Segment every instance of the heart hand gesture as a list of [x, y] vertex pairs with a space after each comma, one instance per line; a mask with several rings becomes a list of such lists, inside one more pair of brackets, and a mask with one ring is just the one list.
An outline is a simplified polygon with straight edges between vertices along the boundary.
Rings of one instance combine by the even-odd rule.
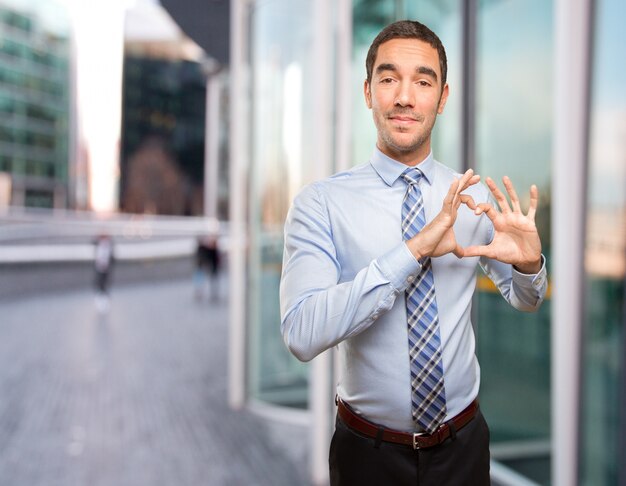
[[503, 182], [511, 201], [511, 205], [492, 179], [487, 178], [486, 182], [500, 208], [500, 213], [489, 203], [478, 204], [474, 213], [478, 215], [485, 213], [493, 223], [495, 234], [491, 243], [487, 245], [466, 247], [462, 252], [464, 256], [483, 256], [514, 265], [518, 271], [528, 274], [537, 273], [541, 267], [541, 244], [535, 223], [535, 215], [538, 204], [538, 191], [536, 186], [532, 185], [530, 191], [530, 206], [526, 216], [522, 213], [518, 196], [510, 179], [505, 176]]

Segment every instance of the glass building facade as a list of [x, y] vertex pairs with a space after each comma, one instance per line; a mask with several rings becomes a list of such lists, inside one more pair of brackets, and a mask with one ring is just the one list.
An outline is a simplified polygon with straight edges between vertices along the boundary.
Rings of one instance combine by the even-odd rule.
[[[308, 410], [311, 401], [310, 368], [291, 357], [281, 340], [278, 292], [282, 255], [282, 226], [292, 198], [304, 184], [339, 169], [369, 160], [377, 135], [362, 93], [367, 48], [379, 30], [394, 20], [408, 18], [422, 21], [440, 35], [448, 54], [450, 96], [444, 114], [438, 118], [433, 140], [434, 157], [458, 171], [471, 166], [480, 174], [501, 182], [502, 175], [510, 176], [521, 194], [523, 207], [528, 207], [528, 188], [535, 183], [541, 192], [537, 221], [550, 273], [552, 261], [552, 228], [553, 172], [554, 117], [555, 11], [556, 1], [534, 0], [351, 0], [351, 24], [345, 27], [337, 4], [328, 11], [332, 18], [325, 32], [316, 32], [313, 1], [268, 0], [243, 2], [248, 36], [244, 42], [245, 92], [249, 97], [250, 121], [247, 131], [245, 214], [247, 242], [245, 246], [246, 280], [246, 398], [275, 406]], [[592, 1], [591, 55], [586, 213], [575, 217], [585, 218], [585, 278], [578, 456], [577, 474], [580, 485], [612, 485], [624, 480], [625, 390], [624, 282], [626, 271], [626, 101], [620, 88], [626, 85], [625, 36], [619, 20], [626, 18], [626, 8], [620, 0]], [[560, 438], [552, 436], [552, 285], [538, 314], [522, 314], [509, 307], [488, 279], [479, 273], [473, 314], [482, 379], [480, 401], [492, 432], [492, 458], [512, 473], [510, 483], [551, 484], [553, 452]], [[351, 47], [345, 59], [337, 47], [330, 74], [337, 81], [347, 62], [349, 83], [334, 83], [333, 110], [345, 96], [350, 99], [349, 128], [342, 140], [340, 116], [335, 112], [335, 125], [328, 127], [334, 148], [346, 143], [348, 160], [320, 160], [316, 152], [316, 74], [314, 42], [323, 35], [336, 47], [347, 29]]]
[[[540, 202], [536, 217], [550, 276], [550, 215], [552, 107], [552, 2], [539, 0], [480, 1], [476, 21], [476, 63], [477, 83], [475, 121], [476, 170], [479, 174], [490, 177], [499, 182], [505, 174], [511, 177], [519, 191], [523, 207], [528, 205], [528, 188], [534, 183], [539, 188]], [[519, 313], [505, 302], [486, 277], [479, 275], [479, 290], [475, 302], [475, 324], [482, 375], [481, 404], [490, 425], [492, 436], [492, 456], [541, 484], [546, 484], [550, 477], [550, 294], [536, 314]]]
[[122, 211], [133, 213], [149, 213], [175, 215], [197, 215], [203, 213], [203, 183], [204, 179], [206, 80], [200, 63], [178, 59], [163, 59], [126, 51], [124, 58], [122, 109], [122, 131], [120, 179], [120, 207]]
[[583, 326], [581, 412], [580, 483], [584, 485], [609, 485], [626, 483], [625, 435], [626, 431], [625, 370], [626, 348], [624, 325], [626, 319], [624, 301], [626, 265], [626, 94], [623, 88], [626, 84], [626, 34], [619, 20], [626, 18], [626, 4], [618, 0], [598, 0], [595, 5], [590, 104], [589, 157], [587, 176], [585, 254], [585, 294]]
[[250, 249], [248, 267], [248, 301], [250, 338], [249, 382], [251, 395], [259, 400], [291, 407], [307, 408], [307, 368], [292, 357], [281, 341], [275, 338], [276, 322], [280, 322], [278, 295], [283, 246], [282, 229], [290, 202], [305, 180], [310, 180], [306, 173], [315, 167], [316, 162], [312, 123], [315, 98], [306, 95], [315, 90], [315, 74], [312, 51], [313, 32], [311, 26], [312, 2], [304, 0], [276, 0], [268, 2], [258, 2], [251, 6], [250, 44], [252, 113], [249, 184]]
[[68, 202], [70, 117], [70, 35], [69, 18], [65, 9], [51, 1], [23, 0], [0, 1], [0, 171], [10, 174], [12, 191], [10, 204], [37, 207], [66, 207]]

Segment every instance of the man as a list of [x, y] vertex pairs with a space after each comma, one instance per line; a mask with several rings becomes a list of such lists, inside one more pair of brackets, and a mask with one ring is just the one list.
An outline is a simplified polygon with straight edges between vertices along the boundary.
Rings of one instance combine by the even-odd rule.
[[[537, 310], [546, 291], [546, 271], [534, 218], [538, 202], [538, 188], [531, 186], [529, 214], [523, 215], [518, 197], [509, 178], [503, 179], [511, 204], [490, 178], [486, 180], [489, 191], [470, 170], [460, 176], [434, 160], [431, 150], [431, 132], [438, 114], [443, 112], [449, 92], [445, 51], [438, 37], [423, 24], [405, 20], [387, 26], [372, 43], [366, 61], [365, 101], [372, 112], [378, 134], [376, 148], [370, 162], [306, 187], [296, 198], [286, 221], [284, 263], [281, 284], [281, 328], [286, 344], [294, 355], [305, 362], [330, 347], [339, 346], [340, 376], [337, 388], [338, 415], [330, 452], [330, 476], [332, 485], [440, 485], [489, 485], [489, 430], [476, 402], [479, 386], [479, 368], [475, 354], [475, 340], [470, 319], [476, 267], [479, 263], [509, 303], [523, 312]], [[491, 206], [490, 191], [501, 211]]]

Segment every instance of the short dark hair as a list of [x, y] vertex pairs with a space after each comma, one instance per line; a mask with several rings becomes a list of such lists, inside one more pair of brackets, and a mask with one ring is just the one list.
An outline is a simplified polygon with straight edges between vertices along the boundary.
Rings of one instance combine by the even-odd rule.
[[379, 46], [385, 42], [397, 38], [413, 38], [423, 41], [427, 43], [437, 50], [438, 54], [442, 80], [442, 90], [446, 83], [447, 75], [447, 59], [444, 47], [440, 39], [435, 33], [422, 23], [416, 21], [406, 20], [402, 20], [390, 24], [379, 33], [370, 46], [366, 59], [367, 82], [371, 83], [372, 73]]

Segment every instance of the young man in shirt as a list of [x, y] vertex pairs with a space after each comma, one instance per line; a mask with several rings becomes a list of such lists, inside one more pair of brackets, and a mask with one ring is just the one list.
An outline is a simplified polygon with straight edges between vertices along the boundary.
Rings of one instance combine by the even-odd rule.
[[[331, 485], [376, 484], [489, 485], [489, 430], [476, 402], [480, 377], [470, 316], [476, 267], [479, 263], [509, 303], [522, 311], [536, 311], [544, 298], [547, 283], [545, 266], [534, 218], [538, 201], [537, 188], [531, 186], [529, 214], [523, 215], [518, 197], [509, 178], [503, 179], [511, 204], [490, 178], [486, 180], [488, 190], [470, 170], [461, 175], [434, 160], [431, 150], [431, 132], [438, 114], [443, 112], [449, 92], [445, 51], [438, 37], [420, 22], [402, 21], [387, 26], [372, 43], [366, 61], [365, 101], [372, 112], [378, 134], [376, 148], [370, 162], [305, 187], [295, 200], [286, 221], [283, 274], [281, 282], [281, 332], [293, 355], [306, 362], [328, 348], [339, 346], [340, 374], [337, 390], [338, 415], [330, 452]], [[498, 212], [490, 202], [490, 192], [500, 208]]]

